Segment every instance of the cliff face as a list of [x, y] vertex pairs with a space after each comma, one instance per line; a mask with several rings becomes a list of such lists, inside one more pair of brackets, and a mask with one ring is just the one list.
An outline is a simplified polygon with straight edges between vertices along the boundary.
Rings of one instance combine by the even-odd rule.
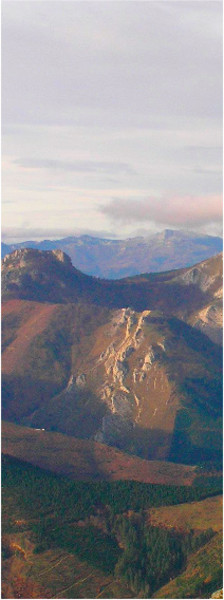
[[222, 331], [223, 323], [223, 302], [222, 297], [215, 299], [212, 303], [207, 305], [206, 307], [192, 315], [189, 321], [192, 325], [200, 330], [208, 336], [211, 340], [220, 345], [222, 344], [223, 338], [223, 329]]
[[223, 334], [222, 330], [223, 322], [223, 298], [222, 275], [222, 255], [220, 254], [219, 256], [211, 258], [210, 260], [202, 262], [197, 266], [187, 270], [184, 274], [180, 276], [186, 285], [194, 284], [199, 286], [202, 291], [210, 293], [210, 300], [203, 307], [198, 309], [191, 314], [188, 318], [189, 323], [203, 332], [213, 341], [218, 344], [222, 344], [222, 338]]
[[[112, 322], [108, 323], [102, 332], [102, 343], [103, 351], [97, 356], [98, 339], [91, 352], [91, 371], [81, 375], [86, 385], [91, 385], [91, 380], [97, 383], [97, 395], [107, 407], [106, 413], [98, 430], [95, 434], [95, 439], [114, 445], [123, 446], [131, 437], [133, 448], [135, 444], [134, 440], [140, 444], [141, 431], [146, 438], [145, 444], [149, 446], [149, 440], [146, 432], [150, 430], [163, 430], [163, 437], [157, 450], [157, 457], [168, 456], [172, 432], [177, 408], [179, 404], [178, 396], [163, 363], [163, 355], [166, 351], [165, 346], [166, 342], [165, 337], [153, 324], [153, 317], [149, 310], [138, 313], [128, 308], [116, 312], [113, 317]], [[144, 451], [144, 441], [141, 449]]]

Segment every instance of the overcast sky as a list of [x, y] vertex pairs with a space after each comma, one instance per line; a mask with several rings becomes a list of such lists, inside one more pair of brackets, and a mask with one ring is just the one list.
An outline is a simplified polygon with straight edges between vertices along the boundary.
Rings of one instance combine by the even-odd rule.
[[4, 0], [3, 5], [2, 28], [2, 159], [2, 208], [3, 240], [10, 241], [46, 237], [59, 237], [79, 232], [122, 237], [165, 228], [186, 228], [216, 234], [221, 232], [222, 54], [222, 4], [213, 0], [137, 1], [72, 1]]

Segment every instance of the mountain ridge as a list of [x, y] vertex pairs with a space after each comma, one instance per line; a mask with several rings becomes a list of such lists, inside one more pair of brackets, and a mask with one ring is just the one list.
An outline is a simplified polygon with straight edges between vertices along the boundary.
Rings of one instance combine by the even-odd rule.
[[219, 432], [221, 413], [220, 350], [214, 338], [221, 327], [215, 317], [206, 324], [201, 313], [218, 309], [221, 282], [221, 256], [217, 256], [192, 267], [166, 273], [144, 275], [113, 282], [98, 279], [82, 274], [73, 267], [69, 258], [59, 252], [31, 250], [18, 250], [3, 260], [3, 358], [3, 418], [25, 425], [57, 431], [85, 439], [93, 439], [146, 458], [181, 462], [181, 456], [191, 464], [203, 459], [216, 460], [219, 455]]
[[70, 258], [60, 250], [46, 251], [31, 249], [20, 249], [5, 257], [2, 262], [2, 300], [18, 299], [56, 303], [85, 302], [113, 309], [128, 307], [140, 312], [148, 309], [161, 311], [185, 320], [205, 333], [215, 342], [222, 343], [222, 338], [220, 334], [222, 322], [222, 253], [191, 267], [160, 273], [143, 274], [115, 281], [99, 279], [82, 273], [73, 266]]
[[212, 236], [177, 230], [171, 230], [167, 229], [159, 233], [120, 240], [94, 237], [89, 235], [71, 236], [57, 240], [30, 241], [13, 244], [2, 244], [2, 257], [16, 249], [27, 247], [31, 247], [42, 250], [52, 250], [57, 248], [62, 250], [70, 256], [74, 265], [84, 273], [102, 278], [117, 279], [128, 276], [136, 275], [142, 272], [159, 272], [188, 266], [206, 259], [222, 251], [222, 239], [217, 236]]

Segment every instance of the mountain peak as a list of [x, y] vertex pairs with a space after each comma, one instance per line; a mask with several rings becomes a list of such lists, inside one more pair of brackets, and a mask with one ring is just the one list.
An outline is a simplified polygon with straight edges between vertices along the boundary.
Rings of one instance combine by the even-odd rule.
[[71, 258], [65, 253], [59, 249], [55, 249], [51, 251], [45, 251], [32, 248], [22, 248], [14, 250], [12, 253], [6, 255], [3, 259], [3, 268], [4, 266], [8, 267], [10, 264], [21, 268], [25, 267], [29, 264], [33, 262], [37, 263], [41, 261], [45, 261], [45, 265], [49, 261], [56, 260], [61, 263], [65, 265], [72, 266]]
[[52, 250], [52, 255], [55, 256], [58, 261], [68, 265], [72, 265], [71, 258], [65, 253], [60, 249], [54, 249], [56, 250]]
[[[108, 279], [119, 279], [148, 272], [160, 272], [187, 267], [203, 261], [216, 254], [222, 250], [222, 239], [220, 238], [183, 230], [168, 229], [157, 233], [125, 239], [111, 239], [94, 237], [89, 235], [73, 236], [62, 239], [36, 241], [30, 242], [26, 241], [21, 243], [8, 245], [2, 243], [2, 257], [17, 249], [38, 249], [43, 251], [57, 250], [55, 257], [63, 264], [69, 266], [68, 260], [64, 257], [63, 253], [69, 255], [73, 265], [83, 273], [90, 275]], [[59, 248], [63, 254], [57, 253]]]
[[59, 249], [49, 250], [46, 251], [30, 248], [15, 249], [14, 252], [5, 256], [2, 262], [2, 292], [8, 296], [13, 297], [50, 301], [57, 301], [61, 302], [64, 297], [71, 297], [76, 287], [77, 282], [88, 276], [85, 276], [74, 267], [69, 256]]

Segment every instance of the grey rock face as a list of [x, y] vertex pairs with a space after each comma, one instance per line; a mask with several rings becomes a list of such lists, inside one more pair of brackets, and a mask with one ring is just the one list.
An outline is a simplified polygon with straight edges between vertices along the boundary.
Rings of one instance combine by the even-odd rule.
[[76, 378], [75, 382], [77, 387], [81, 388], [85, 387], [86, 383], [86, 376], [83, 372], [82, 374], [78, 375]]

